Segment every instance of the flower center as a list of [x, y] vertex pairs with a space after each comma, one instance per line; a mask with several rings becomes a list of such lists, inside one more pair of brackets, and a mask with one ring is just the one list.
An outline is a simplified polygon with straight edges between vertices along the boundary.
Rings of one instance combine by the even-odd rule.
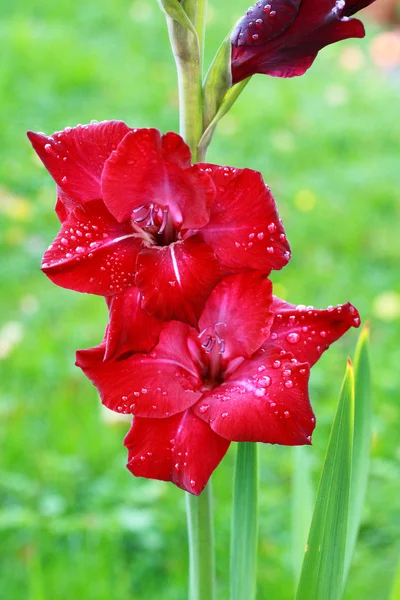
[[161, 206], [153, 204], [140, 206], [133, 210], [131, 219], [132, 227], [138, 232], [138, 237], [142, 238], [146, 245], [155, 246], [167, 246], [176, 241], [180, 238], [179, 227], [173, 221], [169, 207]]
[[211, 389], [219, 385], [224, 381], [225, 375], [225, 367], [223, 357], [225, 350], [225, 341], [221, 334], [221, 327], [227, 327], [226, 323], [219, 322], [211, 326], [206, 327], [198, 336], [200, 341], [202, 341], [201, 347], [204, 352], [202, 363], [203, 365], [203, 384], [206, 389]]

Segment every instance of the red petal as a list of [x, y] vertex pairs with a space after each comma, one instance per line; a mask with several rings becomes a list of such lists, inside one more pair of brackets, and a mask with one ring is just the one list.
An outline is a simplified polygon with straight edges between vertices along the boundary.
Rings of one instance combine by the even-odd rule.
[[290, 257], [290, 248], [287, 242], [274, 199], [269, 189], [265, 184], [260, 173], [247, 169], [237, 169], [212, 165], [203, 165], [214, 181], [217, 191], [217, 201], [212, 205], [210, 221], [200, 232], [205, 241], [211, 246], [220, 262], [236, 272], [245, 269], [259, 270], [268, 273], [273, 269], [279, 269], [286, 265]]
[[320, 50], [327, 45], [352, 37], [360, 38], [365, 35], [362, 23], [355, 19], [343, 20], [342, 16], [356, 12], [351, 7], [346, 12], [347, 4], [340, 8], [338, 3], [333, 0], [302, 0], [299, 12], [292, 25], [279, 35], [259, 45], [254, 45], [237, 46], [237, 40], [233, 37], [232, 62], [232, 75], [234, 84], [257, 72], [279, 77], [291, 77], [301, 75], [311, 66]]
[[53, 282], [60, 286], [77, 291], [103, 295], [110, 295], [120, 292], [133, 284], [137, 253], [141, 243], [133, 236], [132, 229], [129, 224], [119, 224], [106, 209], [101, 200], [88, 202], [82, 209], [77, 209], [67, 217], [63, 224], [60, 232], [43, 257], [42, 270]]
[[309, 402], [308, 391], [309, 365], [291, 361], [292, 355], [270, 345], [262, 354], [249, 361], [244, 361], [223, 385], [205, 394], [194, 408], [195, 413], [201, 418], [207, 421], [216, 433], [232, 441], [261, 442], [286, 445], [302, 445], [311, 443], [311, 435], [315, 426], [315, 419]]
[[124, 443], [128, 450], [128, 469], [136, 476], [173, 482], [177, 486], [190, 493], [198, 495], [202, 492], [211, 475], [227, 452], [230, 442], [215, 434], [206, 423], [194, 415], [193, 411], [189, 410], [166, 419], [147, 419], [135, 418], [131, 429], [125, 439]]
[[69, 197], [77, 203], [81, 204], [87, 201], [101, 198], [101, 176], [105, 162], [131, 128], [121, 121], [105, 121], [72, 128], [67, 128], [50, 136], [32, 132], [28, 132], [28, 137], [40, 158], [55, 181]]
[[270, 340], [292, 354], [298, 361], [307, 362], [312, 366], [329, 346], [347, 332], [352, 326], [358, 327], [360, 323], [360, 317], [358, 311], [349, 303], [334, 308], [332, 307], [325, 310], [317, 310], [312, 307], [295, 306], [275, 297], [271, 309], [275, 314], [275, 318], [271, 328]]
[[114, 358], [118, 358], [124, 354], [132, 352], [150, 352], [158, 342], [162, 326], [162, 322], [158, 319], [147, 314], [141, 307], [141, 295], [139, 290], [135, 287], [131, 287], [122, 293], [106, 298], [109, 309], [109, 323], [106, 336], [106, 344], [105, 361]]
[[294, 21], [299, 11], [302, 0], [276, 0], [269, 4], [258, 2], [254, 7], [249, 9], [246, 14], [240, 21], [236, 27], [232, 36], [232, 43], [236, 46], [265, 44], [268, 41], [283, 33]]
[[149, 354], [133, 354], [125, 359], [104, 361], [105, 344], [91, 349], [78, 351], [76, 363], [98, 389], [103, 404], [112, 410], [123, 413], [131, 413], [141, 417], [164, 418], [185, 410], [194, 404], [201, 395], [198, 372], [188, 351], [186, 341], [191, 329], [187, 324], [172, 322], [164, 326], [158, 346]]
[[272, 285], [265, 275], [258, 272], [250, 272], [228, 277], [221, 281], [213, 290], [207, 301], [199, 322], [199, 330], [206, 333], [208, 329], [212, 330], [217, 329], [218, 336], [224, 340], [224, 359], [231, 359], [238, 356], [250, 357], [263, 343], [268, 338], [273, 315], [269, 310], [272, 299]]
[[102, 184], [105, 204], [118, 221], [123, 221], [131, 216], [133, 210], [144, 205], [153, 204], [163, 207], [169, 207], [174, 223], [185, 228], [199, 228], [209, 221], [209, 205], [214, 197], [214, 188], [210, 179], [197, 165], [190, 166], [190, 150], [178, 134], [168, 133], [163, 137], [157, 129], [140, 129], [131, 132], [124, 140], [106, 163], [103, 175]]
[[138, 256], [136, 277], [135, 281], [143, 296], [143, 309], [163, 320], [178, 319], [195, 325], [207, 298], [217, 281], [221, 279], [222, 275], [220, 267], [210, 247], [198, 240], [197, 236], [163, 247], [154, 247], [142, 250]]

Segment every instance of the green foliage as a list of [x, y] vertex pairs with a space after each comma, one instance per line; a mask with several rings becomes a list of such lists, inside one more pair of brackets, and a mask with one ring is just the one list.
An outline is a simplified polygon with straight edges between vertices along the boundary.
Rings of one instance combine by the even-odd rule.
[[354, 386], [354, 371], [350, 362], [347, 368], [331, 433], [313, 515], [299, 583], [295, 600], [338, 600], [342, 597], [343, 579], [350, 492], [353, 447], [355, 391]]
[[[0, 596], [14, 600], [63, 600], [67, 597], [89, 600], [184, 600], [187, 596], [187, 537], [183, 494], [170, 485], [133, 479], [124, 467], [126, 454], [121, 441], [130, 424], [106, 422], [94, 388], [73, 365], [75, 349], [95, 345], [101, 340], [107, 315], [103, 300], [56, 288], [39, 272], [40, 257], [60, 226], [52, 210], [55, 199], [54, 185], [32, 153], [25, 136], [26, 129], [49, 132], [94, 119], [124, 118], [131, 126], [155, 126], [165, 131], [178, 129], [176, 77], [164, 19], [156, 3], [143, 0], [87, 0], [83, 3], [18, 0], [2, 4], [0, 24], [0, 379]], [[373, 600], [389, 597], [400, 530], [398, 515], [399, 447], [399, 291], [398, 260], [400, 252], [398, 193], [398, 78], [376, 68], [368, 50], [375, 34], [370, 28], [367, 38], [325, 49], [306, 76], [287, 81], [255, 76], [230, 113], [220, 123], [208, 156], [209, 161], [261, 170], [276, 197], [294, 255], [287, 268], [273, 275], [276, 293], [295, 303], [315, 304], [318, 308], [350, 299], [372, 323], [371, 359], [374, 369], [374, 412], [371, 475], [354, 561], [348, 579], [345, 600]], [[290, 557], [292, 449], [260, 445], [260, 525], [258, 599], [293, 600], [293, 581]], [[344, 358], [353, 352], [357, 334], [353, 331], [326, 353], [311, 375], [311, 398], [318, 421], [312, 448], [307, 448], [314, 484], [318, 479], [337, 400], [336, 393]], [[213, 477], [216, 513], [218, 598], [228, 598], [230, 521], [233, 457], [230, 452]], [[246, 8], [229, 0], [210, 3], [206, 58], [209, 65], [228, 29]]]

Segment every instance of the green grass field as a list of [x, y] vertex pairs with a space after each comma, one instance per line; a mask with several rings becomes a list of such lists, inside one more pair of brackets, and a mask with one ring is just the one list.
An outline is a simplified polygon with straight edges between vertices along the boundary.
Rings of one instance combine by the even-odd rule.
[[[81, 3], [18, 0], [2, 5], [0, 20], [0, 415], [0, 597], [9, 600], [151, 600], [185, 600], [187, 583], [187, 551], [184, 494], [169, 484], [134, 479], [125, 468], [126, 455], [121, 443], [129, 423], [110, 423], [102, 410], [94, 388], [74, 366], [74, 350], [97, 344], [101, 340], [107, 314], [103, 300], [54, 287], [39, 270], [41, 255], [57, 232], [54, 184], [32, 152], [25, 135], [27, 128], [48, 133], [94, 119], [123, 119], [130, 125], [177, 130], [177, 98], [175, 70], [163, 17], [155, 0], [87, 0]], [[276, 293], [293, 302], [322, 307], [350, 300], [371, 323], [374, 391], [374, 424], [371, 476], [358, 546], [345, 600], [387, 600], [400, 548], [400, 441], [399, 430], [400, 297], [399, 274], [400, 240], [399, 112], [400, 72], [383, 72], [372, 63], [368, 49], [376, 32], [370, 25], [370, 37], [326, 49], [306, 77], [288, 81], [256, 76], [219, 128], [209, 153], [209, 161], [261, 170], [276, 197], [294, 255], [289, 267], [273, 274]], [[265, 446], [261, 448], [261, 479], [259, 600], [292, 600], [294, 591], [291, 542], [291, 488], [293, 449]], [[353, 352], [358, 332], [352, 331], [326, 354], [312, 372], [311, 395], [318, 422], [313, 447], [304, 449], [312, 463], [314, 480], [317, 484], [347, 356]], [[231, 489], [235, 445], [213, 477], [215, 494], [218, 583], [218, 599], [227, 599]], [[232, 23], [248, 7], [238, 0], [211, 0], [207, 54], [209, 60]]]

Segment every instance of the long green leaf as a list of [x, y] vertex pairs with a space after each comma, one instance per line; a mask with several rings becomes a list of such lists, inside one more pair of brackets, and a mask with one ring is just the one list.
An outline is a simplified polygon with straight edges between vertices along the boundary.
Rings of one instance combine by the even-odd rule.
[[331, 433], [318, 492], [299, 584], [295, 600], [339, 600], [342, 592], [346, 541], [346, 536], [351, 478], [354, 421], [354, 370], [349, 360]]
[[292, 559], [296, 585], [299, 581], [305, 548], [312, 518], [314, 503], [314, 493], [311, 475], [311, 464], [310, 447], [303, 446], [293, 448], [293, 466], [292, 489]]
[[346, 581], [351, 564], [358, 535], [363, 507], [366, 494], [368, 479], [370, 460], [371, 430], [372, 413], [371, 400], [371, 377], [369, 355], [369, 326], [367, 325], [363, 330], [360, 335], [356, 350], [354, 366], [355, 376], [355, 404], [354, 427], [353, 457], [348, 526], [346, 552], [344, 582]]
[[176, 0], [158, 0], [160, 7], [166, 15], [170, 16], [174, 20], [176, 21], [189, 30], [197, 37], [197, 33], [195, 28], [181, 4]]
[[232, 85], [231, 64], [231, 48], [230, 35], [228, 35], [220, 46], [207, 74], [205, 79], [204, 86], [205, 110], [204, 121], [206, 129], [217, 113], [224, 97], [227, 92]]
[[231, 600], [255, 600], [256, 589], [257, 556], [258, 534], [258, 448], [256, 443], [239, 443], [237, 453], [234, 492], [231, 549]]

